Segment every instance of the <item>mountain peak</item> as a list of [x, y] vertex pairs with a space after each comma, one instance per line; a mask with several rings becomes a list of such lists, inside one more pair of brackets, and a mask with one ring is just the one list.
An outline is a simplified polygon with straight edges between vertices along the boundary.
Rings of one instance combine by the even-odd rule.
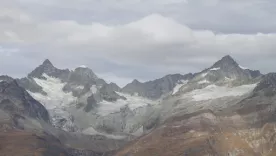
[[132, 82], [132, 84], [140, 84], [142, 82], [140, 82], [136, 79], [135, 78]]
[[59, 69], [54, 66], [50, 61], [49, 59], [45, 59], [43, 63], [37, 67], [30, 73], [29, 72], [28, 77], [43, 78], [43, 74], [46, 74], [50, 76], [62, 79], [62, 80], [67, 78], [68, 75], [70, 71], [68, 69], [64, 70]]
[[229, 55], [224, 55], [226, 56], [222, 57], [222, 60], [235, 60]]
[[45, 59], [43, 63], [42, 64], [42, 65], [47, 66], [53, 66], [53, 64], [51, 63], [49, 59]]
[[212, 68], [219, 68], [217, 67], [223, 68], [234, 67], [232, 66], [237, 67], [239, 67], [238, 63], [229, 55], [227, 55], [223, 57], [212, 66]]

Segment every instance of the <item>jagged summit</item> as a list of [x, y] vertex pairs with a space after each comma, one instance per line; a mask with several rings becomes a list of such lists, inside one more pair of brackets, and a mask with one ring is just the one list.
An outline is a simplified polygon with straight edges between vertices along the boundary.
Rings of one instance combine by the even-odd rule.
[[51, 63], [49, 59], [46, 59], [43, 63], [36, 68], [29, 74], [28, 73], [28, 77], [35, 78], [42, 78], [44, 73], [45, 74], [46, 74], [53, 77], [59, 78], [63, 80], [65, 80], [68, 75], [70, 72], [68, 69], [62, 70], [57, 68]]
[[141, 82], [136, 79], [135, 79], [130, 83], [135, 84], [140, 84]]
[[42, 64], [42, 65], [47, 66], [53, 66], [53, 64], [51, 63], [49, 59], [45, 59], [43, 63]]
[[205, 74], [207, 79], [208, 81], [213, 82], [232, 81], [236, 81], [240, 84], [252, 82], [250, 81], [253, 79], [261, 76], [261, 74], [259, 71], [255, 70], [246, 69], [242, 68], [241, 67], [230, 55], [225, 55], [227, 56], [222, 57], [219, 61], [215, 62], [211, 67], [199, 73], [201, 74]]
[[223, 69], [230, 68], [240, 68], [238, 63], [229, 55], [227, 55], [225, 56], [214, 64], [211, 68], [219, 68]]
[[89, 68], [77, 67], [79, 68], [77, 68], [73, 71], [71, 71], [69, 75], [68, 80], [69, 83], [85, 85], [86, 84], [95, 83], [95, 82], [98, 78], [96, 74]]

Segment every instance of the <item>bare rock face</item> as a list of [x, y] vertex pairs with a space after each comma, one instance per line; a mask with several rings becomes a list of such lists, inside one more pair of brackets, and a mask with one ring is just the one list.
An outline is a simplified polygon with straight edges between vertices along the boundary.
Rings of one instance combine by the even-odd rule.
[[49, 122], [49, 116], [48, 112], [43, 105], [42, 105], [28, 94], [23, 88], [19, 86], [17, 82], [15, 80], [10, 82], [4, 81], [0, 82], [0, 108], [13, 114], [25, 115], [36, 119], [40, 119]]
[[28, 77], [44, 78], [43, 77], [43, 73], [44, 73], [50, 76], [54, 77], [61, 78], [61, 80], [65, 80], [67, 79], [70, 72], [68, 69], [62, 70], [58, 69], [55, 67], [53, 65], [47, 58], [43, 63], [29, 74], [28, 73]]
[[173, 89], [177, 84], [179, 81], [183, 81], [192, 79], [193, 78], [193, 74], [188, 74], [184, 75], [178, 74], [174, 74], [172, 75], [168, 75], [164, 77], [153, 81], [149, 81], [144, 83], [142, 83], [137, 80], [133, 80], [133, 82], [129, 84], [127, 84], [123, 89], [122, 87], [122, 92], [128, 93], [131, 94], [137, 94], [140, 96], [141, 96], [152, 99], [157, 99], [161, 97], [163, 95], [173, 90]]
[[264, 76], [263, 77], [261, 81], [254, 90], [255, 93], [260, 92], [258, 93], [262, 92], [266, 95], [269, 96], [271, 96], [275, 95], [276, 91], [276, 73], [270, 73]]

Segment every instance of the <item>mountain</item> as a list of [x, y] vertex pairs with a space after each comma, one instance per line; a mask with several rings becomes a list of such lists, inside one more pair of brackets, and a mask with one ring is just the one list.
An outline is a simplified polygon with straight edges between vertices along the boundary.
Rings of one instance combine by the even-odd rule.
[[226, 55], [216, 62], [210, 67], [198, 73], [196, 73], [194, 77], [188, 83], [188, 84], [178, 90], [181, 92], [189, 92], [193, 90], [200, 89], [204, 88], [210, 85], [225, 86], [239, 86], [247, 84], [253, 84], [259, 82], [262, 76], [262, 74], [257, 70], [251, 70], [243, 67], [238, 64], [231, 56], [227, 55]]
[[[178, 74], [167, 75], [159, 79], [140, 83], [137, 79], [121, 88], [114, 83], [107, 83], [87, 67], [82, 66], [72, 70], [56, 68], [49, 60], [45, 61], [24, 78], [15, 80], [7, 76], [0, 76], [0, 129], [10, 133], [5, 135], [0, 132], [0, 137], [8, 141], [8, 145], [0, 144], [8, 152], [8, 147], [12, 145], [33, 151], [35, 150], [29, 143], [34, 142], [46, 149], [49, 155], [61, 154], [66, 155], [105, 155], [128, 156], [149, 156], [153, 155], [164, 156], [177, 156], [181, 155], [194, 156], [210, 155], [255, 156], [260, 155], [273, 156], [276, 152], [275, 140], [276, 132], [275, 128], [276, 96], [276, 73], [271, 73], [263, 75], [258, 71], [245, 68], [238, 64], [230, 55], [223, 57], [211, 66], [197, 73], [184, 75]], [[28, 138], [32, 140], [23, 145], [16, 143]], [[12, 152], [6, 155], [15, 155]], [[40, 138], [45, 140], [42, 144]], [[56, 149], [57, 153], [51, 153]]]
[[58, 68], [54, 67], [52, 63], [47, 59], [39, 66], [40, 67], [35, 68], [32, 72], [28, 74], [28, 77], [37, 78], [43, 78], [43, 74], [48, 74], [46, 75], [54, 77], [58, 78], [61, 78], [62, 80], [66, 80], [70, 72], [68, 69], [64, 70], [56, 69]]
[[[46, 109], [37, 101], [30, 96], [23, 88], [19, 86], [17, 82], [10, 77], [6, 77], [1, 76], [2, 82], [0, 82], [0, 134], [1, 140], [0, 144], [1, 148], [1, 155], [12, 155], [16, 156], [28, 154], [32, 154], [36, 153], [36, 155], [42, 154], [51, 155], [57, 155], [61, 154], [66, 155], [70, 155], [67, 151], [65, 146], [63, 146], [57, 138], [51, 135], [42, 132], [41, 126], [42, 122], [46, 124], [50, 122], [49, 115]], [[31, 132], [36, 130], [36, 133]], [[38, 149], [44, 149], [42, 150], [36, 150]], [[37, 145], [34, 147], [33, 145]]]
[[122, 87], [122, 92], [130, 94], [136, 94], [140, 96], [146, 97], [152, 99], [157, 99], [166, 94], [172, 91], [177, 84], [182, 83], [184, 82], [182, 81], [187, 81], [193, 78], [193, 74], [190, 73], [185, 75], [178, 74], [168, 75], [164, 77], [153, 81], [149, 81], [144, 83], [139, 82], [138, 80], [134, 80], [129, 84], [127, 84], [123, 89]]
[[251, 80], [259, 77], [263, 75], [259, 72], [259, 71], [247, 69], [239, 65], [231, 56], [227, 55], [215, 63], [209, 68], [208, 68], [197, 74], [205, 78], [206, 78], [207, 81], [219, 83], [229, 83], [229, 81], [234, 85], [238, 85], [242, 83], [251, 83]]
[[[121, 117], [121, 108], [127, 105], [136, 113], [135, 109], [139, 110], [139, 107], [143, 107], [157, 102], [138, 96], [134, 96], [121, 92], [121, 88], [114, 83], [107, 83], [96, 75], [92, 70], [85, 66], [78, 67], [72, 70], [64, 69], [58, 69], [47, 59], [40, 65], [24, 78], [16, 80], [20, 86], [24, 87], [32, 96], [46, 107], [49, 113], [51, 124], [60, 129], [70, 132], [84, 132], [90, 134], [98, 134], [105, 135], [109, 137], [124, 137], [136, 132], [142, 126], [146, 119], [134, 121], [136, 116], [142, 116], [148, 111], [142, 112], [137, 112], [138, 114], [129, 118], [134, 122], [131, 126], [136, 126], [135, 128], [123, 127], [120, 131], [116, 131], [117, 135], [113, 136], [113, 131], [108, 130], [107, 127], [110, 129], [117, 129], [118, 123], [117, 125], [110, 122], [101, 123], [104, 125], [98, 124], [103, 121], [107, 121], [111, 116], [112, 120], [125, 120], [126, 116]], [[124, 122], [122, 126], [126, 125]]]
[[[75, 133], [69, 133], [53, 127], [50, 123], [50, 117], [48, 112], [45, 107], [33, 98], [31, 96], [24, 88], [20, 87], [16, 80], [10, 77], [1, 76], [0, 89], [0, 135], [1, 139], [0, 143], [1, 147], [1, 155], [13, 155], [17, 156], [26, 155], [44, 155], [48, 156], [53, 155], [76, 156], [104, 155], [102, 154], [110, 155], [112, 151], [122, 146], [124, 142], [119, 140], [107, 138], [98, 134], [96, 135], [87, 135]], [[99, 147], [100, 144], [103, 147]]]
[[261, 73], [258, 71], [253, 71], [249, 69], [245, 69], [245, 68], [240, 66], [231, 56], [227, 55], [228, 56], [225, 56], [211, 67], [204, 71], [209, 71], [215, 76], [207, 75], [209, 76], [208, 78], [212, 81], [218, 81], [225, 78], [232, 79], [238, 81], [245, 81], [261, 76]]
[[139, 138], [130, 143], [115, 154], [117, 156], [148, 156], [152, 155], [167, 156], [190, 155], [188, 156], [215, 155], [241, 155], [250, 156], [266, 154], [271, 156], [275, 154], [276, 148], [274, 143], [275, 139], [272, 136], [276, 135], [275, 126], [275, 113], [276, 109], [274, 89], [275, 87], [275, 74], [263, 75], [258, 71], [242, 68], [234, 59], [229, 56], [225, 56], [212, 66], [196, 74], [188, 82], [176, 87], [177, 91], [161, 101], [158, 120], [155, 124], [153, 129], [150, 133]]

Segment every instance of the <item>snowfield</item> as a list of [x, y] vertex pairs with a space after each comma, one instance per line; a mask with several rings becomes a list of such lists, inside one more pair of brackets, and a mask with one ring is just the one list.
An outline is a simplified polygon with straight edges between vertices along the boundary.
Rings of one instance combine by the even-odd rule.
[[224, 97], [237, 96], [241, 96], [251, 91], [255, 88], [257, 84], [251, 84], [249, 85], [244, 85], [236, 87], [230, 87], [222, 86], [210, 85], [202, 89], [198, 89], [183, 95], [185, 97], [192, 97], [194, 101], [202, 101], [207, 100], [220, 98]]
[[65, 83], [62, 83], [60, 79], [54, 78], [49, 76], [45, 74], [42, 75], [46, 78], [46, 80], [35, 78], [34, 79], [37, 84], [40, 85], [47, 94], [46, 96], [43, 95], [39, 93], [35, 93], [29, 92], [33, 97], [41, 103], [49, 110], [58, 108], [62, 108], [68, 106], [77, 100], [78, 99], [71, 94], [73, 93], [66, 93], [62, 90], [65, 85]]
[[209, 81], [205, 79], [206, 80], [199, 81], [198, 84], [202, 84], [211, 83]]
[[101, 135], [111, 139], [118, 139], [119, 140], [127, 138], [125, 137], [127, 136], [119, 135], [115, 135], [103, 133], [101, 133], [97, 131], [92, 127], [90, 127], [82, 131], [83, 134], [92, 135]]
[[155, 101], [145, 98], [135, 95], [131, 95], [117, 92], [116, 93], [127, 98], [127, 100], [124, 100], [120, 99], [115, 102], [113, 102], [103, 101], [99, 103], [99, 107], [97, 111], [98, 114], [104, 116], [115, 112], [119, 112], [121, 108], [127, 105], [132, 110], [136, 109], [137, 108], [149, 105], [153, 105], [158, 104], [158, 101]]
[[203, 73], [202, 72], [201, 77], [205, 77], [208, 73]]
[[216, 71], [221, 69], [219, 68], [214, 68], [210, 69], [212, 71]]
[[181, 81], [181, 83], [178, 83], [174, 88], [172, 92], [172, 95], [176, 94], [182, 86], [186, 85], [188, 82], [186, 79], [185, 81]]
[[34, 79], [37, 84], [40, 85], [47, 94], [46, 96], [41, 94], [42, 93], [35, 93], [28, 91], [30, 95], [40, 102], [42, 104], [43, 104], [48, 111], [51, 117], [52, 123], [52, 124], [56, 126], [60, 126], [58, 122], [62, 119], [67, 119], [66, 123], [62, 129], [67, 130], [73, 127], [74, 127], [74, 122], [73, 124], [72, 120], [68, 120], [69, 119], [71, 118], [71, 114], [66, 111], [65, 108], [71, 106], [69, 105], [74, 104], [77, 99], [77, 98], [72, 95], [72, 93], [66, 93], [62, 90], [66, 83], [62, 83], [60, 79], [54, 78], [49, 76], [45, 74], [42, 75], [46, 78], [46, 80], [35, 78]]

